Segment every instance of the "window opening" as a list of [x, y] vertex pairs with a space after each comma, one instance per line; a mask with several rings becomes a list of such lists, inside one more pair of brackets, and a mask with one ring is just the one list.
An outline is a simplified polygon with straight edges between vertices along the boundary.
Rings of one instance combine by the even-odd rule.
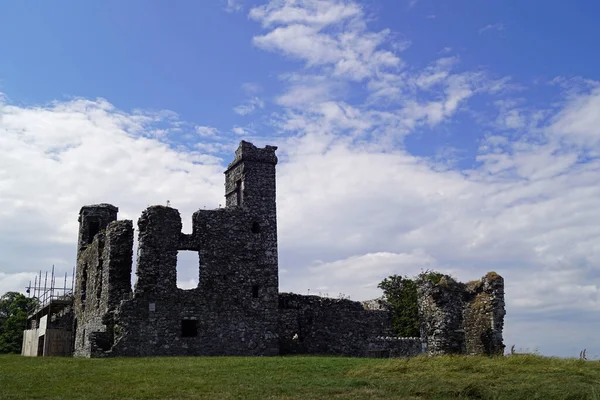
[[253, 221], [252, 227], [251, 229], [252, 233], [256, 234], [260, 233], [261, 229], [259, 222], [255, 221], [254, 223]]
[[45, 335], [43, 335], [38, 338], [38, 343], [37, 356], [43, 356], [44, 351]]
[[238, 206], [242, 206], [243, 204], [243, 181], [241, 180], [237, 180], [236, 183], [236, 194], [237, 204]]
[[81, 303], [82, 311], [85, 311], [86, 301], [87, 281], [88, 269], [88, 265], [87, 263], [83, 264], [82, 278], [80, 290], [80, 299]]
[[95, 218], [91, 218], [89, 219], [88, 228], [88, 244], [92, 243], [95, 236], [99, 233], [100, 229], [100, 223], [99, 219]]
[[259, 286], [257, 285], [253, 285], [252, 288], [252, 297], [254, 298], [258, 298], [259, 296]]
[[99, 258], [98, 263], [97, 281], [96, 290], [96, 303], [98, 309], [100, 307], [102, 291], [103, 279], [103, 260]]
[[201, 266], [199, 253], [196, 251], [179, 250], [177, 254], [176, 279], [177, 288], [186, 290], [196, 288], [198, 287]]
[[198, 333], [197, 324], [197, 320], [185, 319], [183, 319], [181, 325], [181, 336], [184, 337], [196, 337]]

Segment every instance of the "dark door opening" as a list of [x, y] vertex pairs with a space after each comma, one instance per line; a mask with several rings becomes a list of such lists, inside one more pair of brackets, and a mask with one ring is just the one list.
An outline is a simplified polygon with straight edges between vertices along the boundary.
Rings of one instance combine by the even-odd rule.
[[45, 339], [45, 335], [43, 335], [38, 338], [38, 345], [37, 356], [43, 356]]

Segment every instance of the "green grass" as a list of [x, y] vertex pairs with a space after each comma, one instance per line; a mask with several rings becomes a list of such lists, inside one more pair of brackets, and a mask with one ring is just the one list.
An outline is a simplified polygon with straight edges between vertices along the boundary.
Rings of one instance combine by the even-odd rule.
[[529, 356], [521, 356], [491, 359], [475, 357], [419, 357], [411, 359], [369, 359], [322, 357], [221, 357], [89, 359], [67, 358], [32, 358], [17, 356], [0, 356], [0, 400], [17, 399], [458, 399], [600, 399], [600, 363]]

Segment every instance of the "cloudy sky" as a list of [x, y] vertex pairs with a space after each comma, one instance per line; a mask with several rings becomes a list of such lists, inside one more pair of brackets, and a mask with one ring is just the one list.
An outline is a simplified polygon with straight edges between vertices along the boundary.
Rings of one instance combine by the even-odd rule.
[[[278, 204], [281, 290], [368, 299], [381, 295], [376, 284], [390, 274], [414, 275], [425, 269], [438, 269], [466, 282], [493, 270], [505, 277], [507, 306], [505, 343], [549, 355], [575, 356], [586, 347], [590, 356], [599, 357], [600, 303], [600, 62], [597, 49], [599, 4], [594, 1], [497, 2], [424, 0], [226, 0], [162, 2], [131, 1], [71, 2], [5, 2], [0, 7], [0, 290], [22, 290], [37, 271], [56, 267], [60, 275], [74, 268], [78, 209], [84, 204], [106, 202], [119, 206], [120, 218], [137, 220], [144, 207], [168, 202], [182, 213], [185, 233], [191, 231], [191, 213], [200, 208], [216, 208], [224, 202], [223, 172], [240, 140], [278, 146]], [[177, 270], [181, 288], [197, 283], [197, 257], [183, 253]]]

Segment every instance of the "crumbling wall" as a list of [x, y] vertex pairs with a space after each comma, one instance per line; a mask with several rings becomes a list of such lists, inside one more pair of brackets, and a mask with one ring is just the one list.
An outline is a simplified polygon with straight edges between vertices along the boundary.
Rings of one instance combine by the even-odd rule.
[[[333, 299], [316, 296], [307, 296], [290, 293], [279, 293], [279, 345], [281, 354], [323, 354], [353, 356], [370, 356], [377, 348], [375, 338], [392, 336], [391, 325], [391, 313], [386, 311], [377, 311], [365, 310], [361, 303], [344, 299]], [[389, 349], [389, 343], [379, 350]]]
[[430, 355], [443, 354], [456, 354], [491, 355], [502, 354], [504, 349], [502, 333], [505, 312], [504, 307], [504, 289], [503, 279], [495, 273], [489, 273], [479, 281], [475, 281], [468, 284], [457, 282], [449, 276], [443, 276], [439, 283], [435, 284], [427, 279], [421, 279], [417, 285], [419, 314], [422, 340], [427, 344], [427, 350]]
[[[365, 303], [278, 292], [278, 264], [275, 171], [277, 160], [274, 145], [259, 149], [250, 143], [242, 141], [225, 173], [226, 207], [214, 210], [199, 210], [193, 214], [192, 234], [183, 234], [179, 211], [170, 207], [154, 206], [147, 208], [138, 219], [139, 249], [135, 290], [131, 290], [133, 221], [117, 221], [117, 208], [106, 203], [81, 208], [74, 307], [75, 313], [75, 355], [90, 357], [129, 356], [321, 354], [355, 356], [412, 356], [422, 353], [426, 344], [430, 354], [464, 353], [479, 354], [495, 354], [503, 349], [502, 332], [504, 313], [503, 278], [489, 274], [479, 283], [464, 285], [445, 276], [437, 285], [424, 279], [418, 285], [422, 338], [393, 338], [392, 313], [382, 299]], [[198, 287], [188, 290], [177, 289], [177, 255], [180, 250], [198, 252]]]
[[[76, 282], [74, 296], [75, 332], [74, 355], [88, 357], [99, 348], [108, 349], [113, 339], [113, 320], [112, 313], [123, 299], [130, 298], [133, 238], [133, 230], [132, 221], [126, 220], [116, 221], [116, 207], [104, 204], [84, 207], [80, 214], [80, 240], [78, 252]], [[89, 219], [100, 221], [97, 233], [92, 237], [88, 232], [90, 225]]]
[[[89, 336], [89, 343], [84, 346], [82, 339], [79, 354], [95, 357], [115, 356], [204, 355], [275, 355], [279, 353], [277, 338], [278, 316], [278, 273], [275, 183], [276, 147], [257, 148], [250, 143], [242, 141], [231, 164], [225, 172], [226, 208], [214, 210], [200, 210], [193, 214], [192, 234], [183, 234], [180, 214], [176, 209], [155, 205], [146, 209], [138, 220], [139, 243], [136, 286], [132, 297], [128, 286], [112, 286], [105, 306], [80, 314], [78, 335]], [[97, 275], [107, 257], [105, 249], [114, 249], [119, 254], [125, 254], [114, 241], [103, 242], [103, 234], [99, 233], [96, 240], [80, 252], [78, 274], [88, 292], [97, 290], [86, 275]], [[177, 255], [179, 251], [195, 251], [199, 254], [198, 287], [190, 290], [177, 289]], [[106, 273], [116, 281], [129, 280], [122, 268], [110, 268]], [[84, 219], [79, 222], [83, 232], [89, 224]], [[87, 308], [94, 305], [89, 302], [80, 304]], [[111, 260], [116, 260], [117, 254], [110, 254]], [[108, 216], [117, 218], [115, 213]]]
[[75, 335], [74, 356], [88, 356], [90, 352], [89, 332], [100, 331], [106, 330], [102, 321], [102, 317], [107, 310], [105, 307], [101, 307], [101, 301], [97, 294], [100, 288], [101, 293], [100, 283], [102, 278], [102, 271], [103, 265], [102, 254], [105, 238], [103, 232], [96, 235], [92, 243], [80, 251], [77, 263], [77, 271], [75, 297], [74, 301], [75, 313]]
[[134, 295], [136, 297], [147, 295], [151, 297], [170, 297], [177, 293], [177, 257], [181, 235], [182, 225], [180, 214], [176, 209], [163, 206], [152, 206], [144, 210], [138, 221], [138, 251], [136, 272], [137, 276]]
[[441, 354], [464, 354], [466, 350], [463, 323], [463, 305], [464, 285], [455, 281], [450, 276], [444, 276], [437, 285], [427, 279], [417, 282], [418, 304], [422, 338], [427, 343], [428, 353], [432, 355]]
[[[154, 206], [145, 210], [139, 222], [139, 237], [138, 278], [133, 299], [122, 304], [115, 316], [115, 343], [109, 355], [278, 355], [277, 338], [277, 306], [278, 282], [277, 277], [276, 240], [268, 229], [254, 229], [256, 221], [262, 227], [265, 218], [247, 209], [236, 207], [213, 210], [200, 210], [194, 213], [192, 235], [180, 233], [181, 221], [178, 210], [160, 206]], [[199, 285], [196, 289], [184, 290], [176, 288], [176, 263], [178, 250], [199, 251]], [[192, 332], [185, 332], [185, 326], [191, 327]]]
[[504, 304], [504, 282], [502, 277], [492, 272], [483, 277], [480, 281], [469, 282], [466, 286], [465, 306], [463, 314], [467, 354], [503, 355], [505, 348], [502, 335], [505, 311]]

